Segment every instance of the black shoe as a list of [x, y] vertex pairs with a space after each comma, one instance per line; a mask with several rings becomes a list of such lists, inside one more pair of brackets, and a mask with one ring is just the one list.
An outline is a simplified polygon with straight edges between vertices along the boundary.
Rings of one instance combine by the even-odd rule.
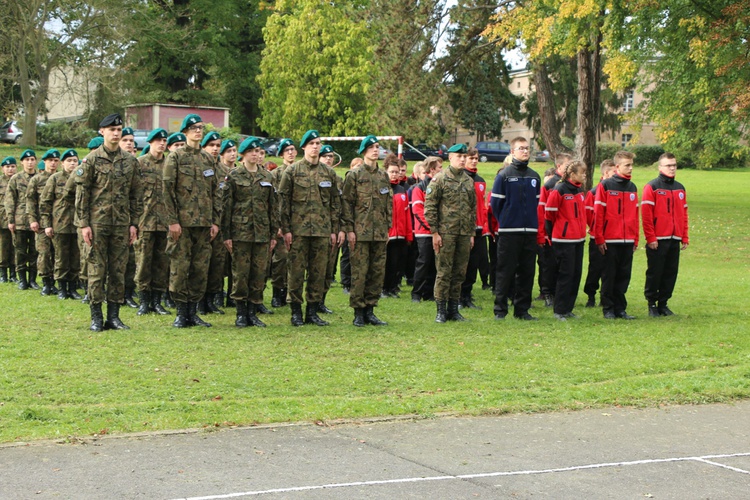
[[374, 314], [374, 306], [366, 306], [364, 313], [365, 322], [374, 326], [384, 326], [388, 324], [380, 319]]
[[104, 326], [105, 329], [120, 330], [126, 330], [130, 328], [121, 321], [119, 317], [120, 303], [108, 302], [107, 305], [107, 319]]
[[613, 311], [604, 311], [603, 315], [604, 319], [613, 320], [617, 318], [617, 317]]
[[220, 297], [221, 302], [223, 302], [223, 291], [218, 293], [207, 293], [205, 296], [206, 308], [209, 313], [221, 314], [225, 314], [225, 312], [217, 306], [216, 302], [217, 300], [217, 296]]
[[51, 294], [52, 295], [56, 295], [59, 293], [59, 289], [55, 286], [55, 282], [54, 277], [50, 277], [49, 280], [50, 280]]
[[163, 293], [164, 307], [167, 308], [176, 308], [176, 306], [175, 302], [171, 299], [171, 295], [168, 291]]
[[125, 292], [125, 303], [128, 307], [133, 308], [139, 308], [139, 304], [135, 301], [134, 296], [135, 291], [134, 289], [128, 288]]
[[554, 296], [550, 294], [544, 296], [544, 303], [545, 307], [553, 307], [554, 305]]
[[35, 270], [29, 270], [28, 273], [28, 284], [29, 288], [36, 290], [40, 290], [42, 288], [36, 283], [37, 271]]
[[273, 290], [271, 305], [274, 308], [278, 308], [283, 306], [286, 298], [281, 296], [281, 291], [282, 289], [274, 287]]
[[449, 300], [447, 307], [447, 319], [453, 321], [466, 321], [466, 318], [461, 315], [458, 309], [459, 304], [457, 300]]
[[477, 306], [473, 301], [473, 297], [472, 296], [468, 296], [461, 299], [459, 303], [459, 308], [474, 309], [481, 310], [481, 307]]
[[78, 283], [77, 284], [77, 280], [69, 280], [67, 283], [67, 298], [75, 300], [82, 300], [82, 296], [78, 293], [76, 288]]
[[188, 302], [188, 320], [190, 325], [192, 326], [211, 327], [211, 324], [201, 319], [198, 315], [197, 306], [197, 302]]
[[595, 295], [589, 295], [588, 298], [587, 303], [586, 301], [585, 307], [590, 308], [596, 307], [596, 304]]
[[16, 271], [14, 267], [9, 268], [9, 276], [8, 280], [10, 283], [14, 283], [18, 282], [18, 279]]
[[151, 299], [150, 310], [160, 315], [167, 315], [171, 313], [162, 306], [161, 301], [162, 293], [157, 291], [151, 291]]
[[8, 281], [8, 269], [6, 268], [0, 268], [0, 283], [7, 283]]
[[306, 307], [305, 320], [305, 324], [314, 324], [318, 326], [326, 326], [330, 324], [322, 319], [317, 315], [318, 309], [318, 303], [308, 303]]
[[248, 322], [247, 315], [248, 302], [242, 301], [236, 301], [236, 317], [235, 326], [242, 328], [249, 326]]
[[291, 316], [291, 322], [292, 326], [297, 327], [303, 326], [304, 322], [302, 311], [302, 306], [300, 303], [290, 302]]
[[348, 286], [344, 286], [342, 290], [344, 294], [350, 294], [350, 287]]
[[527, 312], [520, 315], [515, 316], [516, 319], [526, 321], [536, 321], [539, 319], [537, 318], [532, 316]]
[[269, 309], [262, 303], [258, 304], [256, 304], [255, 307], [256, 314], [263, 314], [270, 315], [275, 314], [275, 312]]
[[419, 303], [421, 302], [421, 298], [417, 295], [412, 295], [411, 300], [412, 303]]
[[669, 307], [665, 304], [658, 306], [658, 311], [661, 316], [672, 316], [675, 314], [668, 308]]
[[140, 291], [139, 294], [140, 305], [136, 314], [139, 316], [145, 315], [149, 313], [151, 309], [150, 305], [151, 303], [151, 291]]
[[624, 311], [621, 312], [616, 314], [617, 318], [627, 320], [632, 320], [636, 319], [635, 317], [628, 314]]
[[318, 312], [325, 314], [333, 314], [333, 311], [329, 308], [326, 306], [324, 302], [321, 302], [318, 307]]
[[266, 327], [267, 325], [258, 318], [256, 314], [257, 306], [256, 304], [248, 302], [247, 317], [248, 324], [257, 327]]
[[21, 290], [28, 290], [30, 287], [29, 283], [27, 280], [27, 273], [24, 269], [24, 271], [20, 271], [18, 274], [19, 278], [18, 279], [18, 289]]
[[366, 326], [367, 323], [365, 322], [364, 315], [364, 309], [362, 308], [355, 308], [354, 311], [354, 316], [353, 325], [356, 327], [362, 327]]
[[68, 286], [72, 286], [72, 282], [68, 282], [61, 280], [59, 282], [59, 290], [57, 294], [57, 298], [60, 300], [64, 300], [70, 297], [68, 293]]
[[95, 304], [91, 303], [90, 306], [91, 317], [91, 321], [90, 330], [96, 332], [100, 332], [104, 330], [104, 324], [102, 310], [102, 304]]
[[566, 315], [557, 313], [554, 313], [554, 318], [559, 320], [560, 321], [567, 321], [567, 319]]
[[39, 293], [43, 296], [47, 296], [52, 295], [52, 288], [49, 277], [42, 277], [42, 286], [41, 293]]
[[492, 290], [492, 286], [488, 284], [483, 284], [482, 286], [482, 290]]
[[196, 310], [198, 314], [208, 314], [209, 312], [207, 304], [206, 296], [204, 295], [196, 304]]
[[88, 304], [90, 303], [90, 299], [88, 295], [88, 293], [85, 293], [81, 300], [83, 304]]
[[234, 308], [236, 307], [236, 303], [235, 300], [230, 297], [226, 297], [225, 304], [226, 304], [225, 307], [230, 308]]
[[544, 301], [545, 299], [545, 295], [541, 293], [539, 293], [541, 294], [533, 299], [536, 301]]
[[660, 317], [661, 315], [659, 309], [656, 304], [649, 304], [648, 307], [648, 311], [649, 317], [655, 318], [656, 317]]
[[176, 308], [177, 310], [175, 319], [172, 326], [178, 328], [186, 328], [192, 326], [189, 321], [189, 308], [187, 303], [181, 302], [176, 304]]
[[444, 301], [436, 301], [437, 312], [435, 320], [436, 323], [446, 323], [447, 319], [446, 302]]
[[496, 313], [494, 317], [495, 320], [505, 320], [507, 313]]

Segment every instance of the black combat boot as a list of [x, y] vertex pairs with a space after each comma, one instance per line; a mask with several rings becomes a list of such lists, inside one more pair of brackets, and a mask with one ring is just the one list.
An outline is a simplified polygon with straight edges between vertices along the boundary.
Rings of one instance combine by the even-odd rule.
[[14, 283], [18, 282], [18, 279], [15, 267], [10, 266], [9, 271], [9, 282]]
[[446, 303], [445, 301], [439, 300], [436, 299], [437, 312], [435, 320], [436, 323], [446, 323], [447, 320]]
[[174, 321], [172, 326], [178, 328], [184, 328], [192, 326], [189, 322], [189, 312], [188, 303], [182, 302], [178, 302], [176, 305], [176, 317]]
[[[224, 306], [225, 300], [225, 296], [223, 291], [217, 292], [219, 293], [214, 294], [213, 301], [217, 309], [219, 309]], [[231, 307], [235, 307], [233, 306], [228, 306]]]
[[139, 304], [135, 301], [134, 297], [135, 289], [133, 288], [128, 287], [125, 291], [125, 303], [126, 303], [128, 307], [135, 308], [139, 308]]
[[353, 325], [357, 327], [362, 327], [366, 326], [367, 323], [365, 322], [364, 315], [364, 308], [355, 308], [354, 311], [354, 316]]
[[364, 313], [364, 318], [366, 323], [376, 326], [384, 326], [388, 324], [380, 319], [374, 314], [374, 306], [370, 305], [366, 307]]
[[176, 308], [176, 303], [172, 300], [171, 295], [169, 291], [167, 291], [163, 293], [164, 306], [166, 308]]
[[333, 311], [326, 306], [325, 303], [327, 293], [325, 293], [322, 300], [319, 304], [318, 308], [318, 312], [325, 314], [333, 314]]
[[307, 303], [305, 317], [305, 324], [314, 324], [317, 326], [326, 326], [330, 324], [322, 319], [317, 315], [318, 309], [318, 303]]
[[287, 305], [287, 299], [288, 289], [286, 288], [280, 288], [279, 294], [280, 306], [281, 307], [283, 307]]
[[71, 297], [70, 296], [68, 290], [69, 285], [72, 286], [72, 283], [64, 281], [65, 280], [59, 280], [59, 291], [57, 295], [58, 299], [63, 300], [64, 300]]
[[126, 330], [131, 328], [126, 325], [120, 320], [119, 316], [120, 304], [110, 301], [107, 304], [107, 319], [105, 323], [105, 329], [120, 330]]
[[8, 281], [8, 269], [4, 267], [0, 269], [0, 283], [7, 283]]
[[588, 297], [585, 307], [590, 308], [596, 307], [596, 299], [595, 294], [589, 294]]
[[82, 299], [81, 299], [83, 304], [88, 304], [90, 303], [90, 299], [88, 293], [88, 282], [84, 280], [83, 285], [84, 295]]
[[657, 303], [649, 303], [648, 306], [648, 311], [649, 317], [659, 317], [661, 316], [658, 308], [656, 304]]
[[256, 314], [257, 309], [257, 305], [251, 302], [246, 302], [247, 306], [247, 320], [250, 325], [257, 327], [266, 327], [267, 325], [258, 318]]
[[136, 314], [140, 316], [148, 314], [150, 311], [151, 295], [151, 291], [140, 291], [139, 294], [140, 305]]
[[262, 303], [255, 305], [255, 309], [257, 314], [263, 314], [270, 315], [275, 314], [275, 312], [269, 309]]
[[673, 316], [674, 314], [669, 308], [666, 301], [658, 303], [658, 311], [661, 316]]
[[447, 308], [447, 319], [454, 321], [465, 321], [466, 319], [460, 313], [458, 309], [458, 300], [449, 300]]
[[207, 293], [204, 297], [206, 303], [206, 307], [209, 313], [221, 314], [225, 314], [225, 312], [217, 306], [216, 302], [218, 297], [223, 303], [223, 292], [217, 293]]
[[161, 299], [162, 293], [158, 291], [152, 291], [151, 294], [150, 310], [160, 315], [166, 315], [171, 314], [161, 305]]
[[473, 301], [473, 296], [470, 294], [467, 295], [463, 296], [462, 295], [459, 305], [460, 308], [473, 309], [481, 310], [481, 307], [477, 306]]
[[248, 302], [244, 301], [236, 301], [236, 317], [235, 326], [240, 327], [249, 327], [247, 315]]
[[229, 308], [233, 308], [236, 307], [236, 303], [234, 299], [231, 298], [231, 295], [227, 294], [225, 302], [225, 307]]
[[291, 322], [292, 326], [298, 327], [303, 325], [304, 323], [302, 312], [302, 305], [299, 303], [295, 303], [290, 303], [291, 313]]
[[204, 295], [196, 304], [196, 309], [198, 314], [207, 314], [210, 312], [208, 308], [206, 295]]
[[104, 330], [104, 324], [102, 310], [102, 303], [97, 304], [91, 303], [90, 305], [91, 321], [90, 330], [96, 332], [100, 332]]
[[75, 300], [80, 300], [82, 299], [81, 295], [77, 292], [77, 288], [78, 280], [67, 280], [67, 286], [66, 290], [68, 298]]
[[43, 285], [40, 294], [43, 296], [47, 296], [52, 295], [52, 289], [51, 278], [47, 277], [42, 277], [42, 281]]
[[273, 290], [271, 305], [274, 308], [278, 308], [283, 306], [284, 305], [285, 297], [281, 297], [281, 288], [278, 288], [274, 287]]
[[55, 281], [53, 276], [50, 276], [49, 278], [51, 290], [51, 295], [57, 295], [59, 291], [59, 290], [55, 285]]
[[25, 270], [22, 270], [18, 271], [18, 289], [21, 290], [27, 290], [30, 288], [29, 284], [27, 280], [27, 271]]
[[188, 302], [189, 324], [192, 326], [211, 327], [211, 324], [203, 320], [198, 316], [197, 307], [197, 302]]

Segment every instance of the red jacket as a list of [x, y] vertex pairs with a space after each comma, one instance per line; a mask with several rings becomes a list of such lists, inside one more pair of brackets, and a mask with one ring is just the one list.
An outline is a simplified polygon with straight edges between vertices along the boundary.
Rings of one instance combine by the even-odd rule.
[[409, 208], [409, 202], [406, 189], [400, 184], [392, 184], [393, 190], [393, 199], [392, 222], [389, 232], [389, 240], [404, 239], [407, 241], [413, 241], [413, 232], [411, 216]]
[[425, 194], [427, 187], [432, 179], [430, 176], [425, 176], [425, 178], [413, 187], [412, 190], [411, 206], [414, 219], [414, 237], [430, 237], [432, 236], [429, 225], [424, 214], [424, 210]]
[[548, 193], [545, 206], [546, 232], [552, 243], [577, 243], [585, 241], [587, 221], [585, 206], [585, 196], [580, 187], [566, 181], [559, 184]]
[[489, 234], [493, 235], [497, 234], [499, 229], [499, 225], [496, 219], [493, 214], [490, 202], [492, 193], [489, 190], [487, 193], [485, 206], [487, 215]]
[[547, 202], [550, 192], [554, 190], [561, 178], [556, 172], [550, 179], [541, 186], [540, 190], [539, 201], [537, 209], [538, 224], [539, 230], [537, 239], [537, 243], [541, 245], [545, 244], [546, 236], [545, 223], [546, 213], [545, 211]]
[[485, 236], [489, 234], [488, 217], [485, 205], [486, 193], [486, 183], [484, 179], [476, 173], [466, 169], [466, 173], [474, 180], [474, 185], [477, 203], [476, 229], [482, 230], [482, 235]]
[[601, 182], [596, 191], [594, 223], [594, 235], [596, 244], [600, 245], [604, 243], [632, 243], [636, 248], [639, 240], [639, 216], [637, 187], [629, 180], [616, 175]]
[[585, 197], [584, 204], [585, 205], [587, 222], [589, 229], [589, 233], [593, 238], [593, 232], [595, 216], [595, 200], [596, 192], [598, 185], [587, 192]]
[[685, 244], [689, 244], [688, 231], [688, 208], [684, 186], [672, 178], [660, 174], [658, 178], [651, 181], [644, 187], [642, 203], [642, 221], [644, 233], [647, 243], [652, 243], [660, 239], [676, 239]]

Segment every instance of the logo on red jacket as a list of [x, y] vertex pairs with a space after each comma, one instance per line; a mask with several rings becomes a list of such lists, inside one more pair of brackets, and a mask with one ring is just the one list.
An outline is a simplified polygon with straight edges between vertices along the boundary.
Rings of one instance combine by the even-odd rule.
[[485, 187], [483, 184], [479, 184], [479, 189], [480, 191], [484, 191]]
[[685, 193], [681, 192], [678, 195], [680, 200], [683, 200], [685, 195], [683, 194]]
[[635, 193], [631, 193], [630, 196], [630, 201], [635, 201], [636, 197]]
[[404, 201], [406, 200], [406, 196], [405, 194], [401, 194], [401, 198], [403, 202]]

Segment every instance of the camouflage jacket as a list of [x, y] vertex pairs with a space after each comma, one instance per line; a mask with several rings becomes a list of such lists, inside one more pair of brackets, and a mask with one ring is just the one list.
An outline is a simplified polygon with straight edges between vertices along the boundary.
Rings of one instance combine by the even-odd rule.
[[1, 173], [0, 174], [0, 204], [2, 204], [0, 207], [0, 228], [7, 229], [8, 222], [8, 218], [6, 214], [5, 207], [5, 196], [10, 179], [11, 178]]
[[75, 206], [80, 228], [97, 225], [106, 226], [137, 226], [142, 212], [142, 191], [138, 163], [135, 157], [119, 148], [116, 152], [109, 154], [102, 145], [88, 154], [74, 173], [76, 188]]
[[358, 241], [387, 241], [392, 219], [392, 188], [387, 174], [377, 166], [373, 167], [364, 164], [361, 168], [351, 171], [346, 177], [343, 187], [343, 214], [342, 219], [344, 232], [355, 232]]
[[276, 234], [279, 226], [277, 201], [271, 174], [262, 167], [258, 165], [258, 172], [250, 172], [242, 166], [231, 171], [225, 180], [221, 183], [224, 196], [224, 202], [221, 227], [224, 240], [232, 240], [261, 243], [270, 241]]
[[19, 171], [9, 180], [5, 196], [5, 210], [8, 224], [15, 224], [17, 229], [26, 230], [30, 230], [26, 212], [26, 194], [29, 183], [35, 174], [28, 174], [23, 171]]
[[476, 223], [476, 197], [473, 179], [466, 175], [464, 171], [450, 167], [435, 175], [427, 189], [424, 212], [432, 234], [467, 236], [474, 236]]
[[46, 184], [39, 201], [40, 223], [43, 228], [52, 227], [56, 234], [71, 234], [76, 233], [76, 228], [74, 224], [75, 214], [75, 203], [64, 197], [64, 193], [68, 180], [73, 176], [62, 169], [50, 176]]
[[39, 203], [41, 195], [48, 181], [52, 174], [46, 171], [39, 171], [29, 182], [26, 192], [26, 208], [27, 220], [29, 225], [36, 222], [41, 224], [41, 218], [39, 208]]
[[165, 163], [163, 175], [163, 202], [165, 207], [166, 225], [179, 224], [183, 227], [208, 227], [215, 224], [219, 226], [221, 222], [221, 194], [219, 190], [219, 182], [214, 159], [206, 151], [185, 146], [169, 154]]
[[165, 156], [158, 160], [151, 155], [147, 154], [138, 158], [141, 175], [141, 180], [143, 191], [143, 212], [138, 224], [139, 231], [167, 231], [165, 211], [163, 200], [163, 192], [162, 177], [165, 160]]
[[299, 236], [318, 237], [328, 236], [339, 231], [340, 199], [336, 185], [336, 174], [331, 168], [319, 163], [314, 165], [303, 159], [289, 166], [282, 174], [278, 189], [280, 206], [280, 224], [282, 232]]

